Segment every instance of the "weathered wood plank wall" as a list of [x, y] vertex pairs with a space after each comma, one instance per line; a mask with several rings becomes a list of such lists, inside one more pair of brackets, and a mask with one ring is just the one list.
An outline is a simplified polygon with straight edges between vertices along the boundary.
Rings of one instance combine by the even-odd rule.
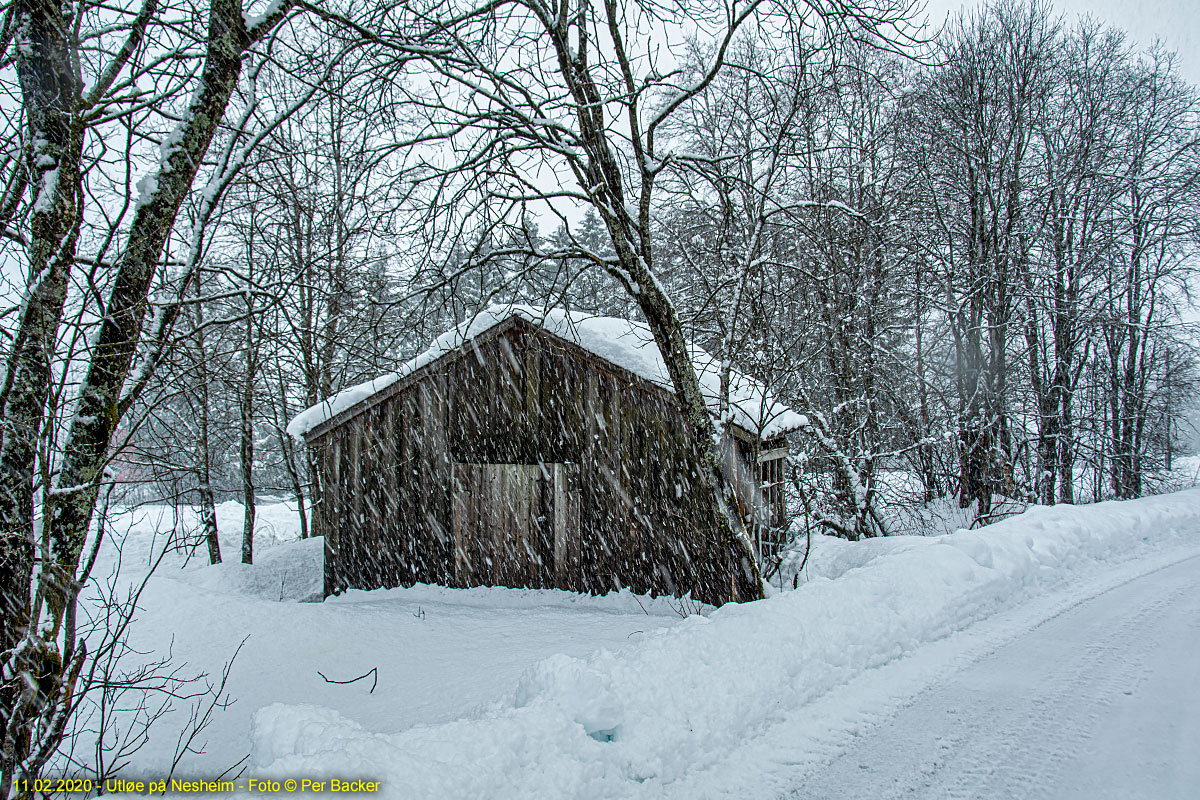
[[[314, 532], [326, 535], [326, 593], [428, 582], [459, 586], [487, 583], [554, 587], [593, 592], [626, 587], [642, 593], [682, 594], [692, 590], [712, 598], [728, 592], [729, 572], [715, 549], [681, 419], [671, 394], [517, 319], [512, 324], [468, 344], [464, 352], [441, 359], [407, 379], [369, 409], [319, 431], [308, 443], [319, 451], [323, 491], [313, 515]], [[521, 558], [506, 550], [498, 538], [500, 529], [522, 531]], [[701, 575], [698, 564], [718, 564], [717, 572]], [[508, 482], [484, 489], [486, 481]]]

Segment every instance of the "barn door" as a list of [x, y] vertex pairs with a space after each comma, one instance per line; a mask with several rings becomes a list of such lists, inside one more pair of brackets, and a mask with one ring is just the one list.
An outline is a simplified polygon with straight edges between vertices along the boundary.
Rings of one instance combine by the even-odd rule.
[[461, 586], [490, 585], [537, 588], [566, 587], [565, 576], [577, 548], [579, 524], [579, 505], [574, 492], [574, 465], [550, 464], [455, 463], [454, 468], [454, 498], [453, 515], [455, 584]]

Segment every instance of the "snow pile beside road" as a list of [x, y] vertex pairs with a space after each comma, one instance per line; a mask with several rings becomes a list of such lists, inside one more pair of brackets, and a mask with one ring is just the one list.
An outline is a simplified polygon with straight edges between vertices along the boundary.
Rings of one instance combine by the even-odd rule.
[[[805, 585], [758, 603], [723, 607], [708, 617], [692, 617], [676, 627], [651, 633], [626, 647], [583, 658], [552, 656], [523, 675], [513, 700], [465, 719], [385, 734], [371, 732], [331, 710], [310, 706], [271, 705], [257, 713], [254, 736], [255, 774], [356, 776], [383, 779], [383, 794], [393, 797], [546, 797], [595, 798], [661, 795], [690, 771], [715, 762], [741, 742], [868, 669], [880, 666], [1023, 600], [1082, 577], [1101, 565], [1168, 548], [1200, 548], [1200, 489], [1171, 495], [1084, 507], [1038, 508], [986, 529], [937, 537], [902, 537], [856, 544], [823, 541]], [[446, 691], [453, 692], [457, 665], [446, 664]]]

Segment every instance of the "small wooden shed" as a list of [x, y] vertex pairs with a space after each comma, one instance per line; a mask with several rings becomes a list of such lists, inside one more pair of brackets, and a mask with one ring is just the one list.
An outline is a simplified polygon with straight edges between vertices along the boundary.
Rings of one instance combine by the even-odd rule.
[[[297, 416], [288, 431], [305, 440], [319, 466], [312, 528], [325, 538], [324, 594], [427, 582], [459, 587], [482, 585], [564, 589], [597, 593], [627, 586], [637, 593], [692, 595], [716, 603], [730, 599], [733, 569], [726, 554], [719, 553], [698, 490], [693, 458], [667, 374], [649, 330], [639, 323], [560, 310], [493, 306], [443, 336], [398, 372], [347, 390]], [[767, 539], [785, 523], [781, 483], [787, 433], [806, 420], [770, 398], [758, 383], [735, 374], [731, 424], [724, 448], [725, 463], [748, 521]], [[701, 350], [694, 351], [703, 386], [715, 392], [716, 366]]]

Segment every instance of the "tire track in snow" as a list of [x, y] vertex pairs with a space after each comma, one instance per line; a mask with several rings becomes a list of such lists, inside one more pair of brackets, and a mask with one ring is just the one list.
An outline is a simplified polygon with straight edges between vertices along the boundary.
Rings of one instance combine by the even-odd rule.
[[917, 694], [893, 715], [855, 736], [832, 763], [805, 779], [794, 796], [808, 798], [908, 797], [953, 798], [1014, 798], [1055, 796], [1054, 785], [1070, 785], [1075, 777], [1062, 772], [1065, 764], [1078, 762], [1096, 730], [1103, 725], [1113, 701], [1133, 694], [1146, 679], [1146, 662], [1163, 645], [1165, 637], [1189, 633], [1200, 610], [1200, 559], [1192, 558], [1122, 584], [1055, 614], [1025, 634], [991, 651], [940, 684]]

